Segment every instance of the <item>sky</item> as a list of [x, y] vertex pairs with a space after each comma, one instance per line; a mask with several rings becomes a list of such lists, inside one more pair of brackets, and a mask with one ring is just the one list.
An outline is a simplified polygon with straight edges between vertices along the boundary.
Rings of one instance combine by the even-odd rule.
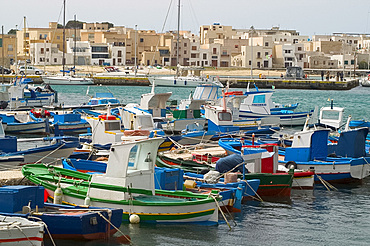
[[[276, 26], [282, 29], [297, 30], [301, 35], [330, 34], [335, 32], [356, 33], [370, 33], [370, 0], [359, 0], [355, 1], [345, 0], [231, 0], [181, 0], [181, 30], [191, 30], [194, 34], [199, 34], [199, 26], [216, 23], [238, 29], [249, 28], [253, 25], [255, 29], [269, 29]], [[123, 26], [133, 28], [137, 25], [138, 30], [154, 30], [158, 32], [173, 30], [177, 30], [177, 12], [178, 0], [66, 0], [66, 22], [77, 16], [77, 20], [85, 22], [109, 22], [117, 26]], [[4, 26], [5, 35], [10, 29], [15, 29], [17, 24], [18, 29], [22, 29], [24, 16], [26, 16], [26, 27], [48, 27], [49, 22], [54, 21], [61, 23], [63, 22], [62, 12], [63, 0], [0, 0], [0, 25]]]

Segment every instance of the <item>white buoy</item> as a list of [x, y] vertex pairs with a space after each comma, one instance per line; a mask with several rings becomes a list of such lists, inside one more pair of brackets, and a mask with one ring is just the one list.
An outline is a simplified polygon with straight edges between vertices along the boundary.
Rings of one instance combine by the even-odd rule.
[[84, 205], [86, 206], [90, 206], [90, 197], [88, 196], [87, 195], [84, 201]]
[[60, 186], [58, 186], [54, 193], [54, 199], [53, 203], [56, 204], [62, 204], [62, 198], [63, 194], [62, 190]]
[[134, 224], [138, 224], [140, 222], [140, 218], [137, 214], [133, 214], [131, 215], [130, 215], [129, 219], [130, 223]]

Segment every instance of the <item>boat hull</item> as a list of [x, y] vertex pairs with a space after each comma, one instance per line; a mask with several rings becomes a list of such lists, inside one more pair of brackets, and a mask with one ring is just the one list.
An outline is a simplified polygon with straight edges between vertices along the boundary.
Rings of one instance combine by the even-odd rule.
[[44, 77], [42, 78], [44, 82], [44, 83], [48, 84], [57, 85], [90, 85], [94, 84], [93, 80], [90, 78], [85, 78], [67, 77], [69, 76], [64, 77], [60, 76], [61, 77]]
[[209, 79], [205, 78], [191, 77], [179, 77], [175, 78], [174, 76], [170, 76], [166, 77], [149, 77], [148, 79], [151, 85], [152, 85], [154, 82], [155, 86], [176, 87], [187, 87], [194, 88], [198, 86], [198, 85], [214, 83], [214, 82]]
[[[24, 218], [3, 216], [0, 216], [2, 223], [0, 223], [0, 245], [30, 245], [39, 246], [43, 245], [43, 238], [44, 226], [42, 223], [34, 222], [28, 220]], [[8, 226], [5, 224], [10, 224], [15, 222], [14, 226], [10, 225]]]
[[8, 123], [5, 129], [5, 132], [8, 134], [19, 134], [38, 133], [46, 133], [46, 123], [44, 122], [29, 122], [25, 123]]

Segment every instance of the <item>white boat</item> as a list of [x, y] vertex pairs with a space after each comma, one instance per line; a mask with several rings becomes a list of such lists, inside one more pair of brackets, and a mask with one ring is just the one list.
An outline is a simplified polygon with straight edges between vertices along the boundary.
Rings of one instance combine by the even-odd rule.
[[217, 85], [221, 87], [223, 87], [222, 83], [220, 81], [201, 76], [157, 76], [159, 77], [154, 76], [152, 77], [148, 77], [149, 81], [152, 85], [154, 82], [156, 86], [178, 87], [197, 87], [198, 85], [207, 84], [212, 84]]
[[286, 126], [303, 126], [306, 120], [307, 116], [311, 116], [314, 111], [300, 112], [294, 112], [289, 110], [271, 111], [274, 106], [271, 99], [273, 92], [271, 91], [252, 91], [246, 93], [247, 97], [243, 101], [240, 106], [240, 110], [239, 117], [243, 119], [256, 119], [268, 117], [274, 117], [280, 119], [280, 124]]
[[[74, 75], [76, 74], [71, 75], [72, 71], [65, 71], [65, 45], [63, 45], [63, 50], [62, 65], [63, 67], [61, 71], [62, 73], [61, 75], [59, 74], [55, 76], [43, 76], [42, 79], [46, 84], [63, 85], [89, 85], [94, 84], [92, 78], [82, 77]], [[65, 35], [65, 13], [66, 1], [64, 0], [63, 6], [64, 10], [63, 21], [63, 42], [67, 41], [66, 40]], [[73, 74], [75, 70], [75, 67], [73, 67]], [[75, 33], [75, 38], [76, 36], [76, 31]], [[74, 55], [75, 57], [75, 52]]]
[[370, 74], [366, 77], [361, 79], [360, 82], [363, 87], [370, 87]]
[[90, 85], [94, 84], [93, 79], [91, 78], [84, 77], [80, 77], [69, 75], [58, 75], [56, 76], [48, 76], [42, 77], [43, 82], [47, 84], [58, 85]]
[[25, 218], [17, 217], [4, 216], [0, 215], [0, 244], [5, 246], [8, 245], [28, 245], [39, 246], [43, 245], [44, 228], [44, 224], [41, 222], [34, 222], [29, 220]]

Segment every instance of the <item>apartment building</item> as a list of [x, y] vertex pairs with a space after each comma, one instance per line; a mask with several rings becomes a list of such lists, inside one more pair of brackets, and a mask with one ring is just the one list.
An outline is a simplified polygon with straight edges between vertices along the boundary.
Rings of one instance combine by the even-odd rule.
[[232, 26], [225, 26], [218, 24], [220, 23], [215, 23], [212, 25], [206, 25], [200, 26], [200, 43], [203, 44], [209, 44], [213, 43], [215, 39], [230, 39], [237, 34], [235, 30], [233, 30]]
[[248, 46], [241, 46], [241, 63], [242, 67], [246, 67], [261, 68], [272, 68], [273, 46], [272, 37], [252, 37], [248, 39]]
[[309, 66], [306, 52], [304, 49], [305, 46], [304, 43], [296, 43], [294, 44], [282, 44], [274, 45], [273, 52], [273, 66], [277, 68], [296, 66], [298, 66], [304, 68], [308, 68]]
[[[16, 35], [11, 35], [5, 34], [4, 33], [3, 38], [1, 34], [0, 37], [0, 64], [2, 67], [3, 63], [5, 67], [8, 67], [15, 62], [16, 56]], [[4, 53], [4, 57], [3, 55]]]

